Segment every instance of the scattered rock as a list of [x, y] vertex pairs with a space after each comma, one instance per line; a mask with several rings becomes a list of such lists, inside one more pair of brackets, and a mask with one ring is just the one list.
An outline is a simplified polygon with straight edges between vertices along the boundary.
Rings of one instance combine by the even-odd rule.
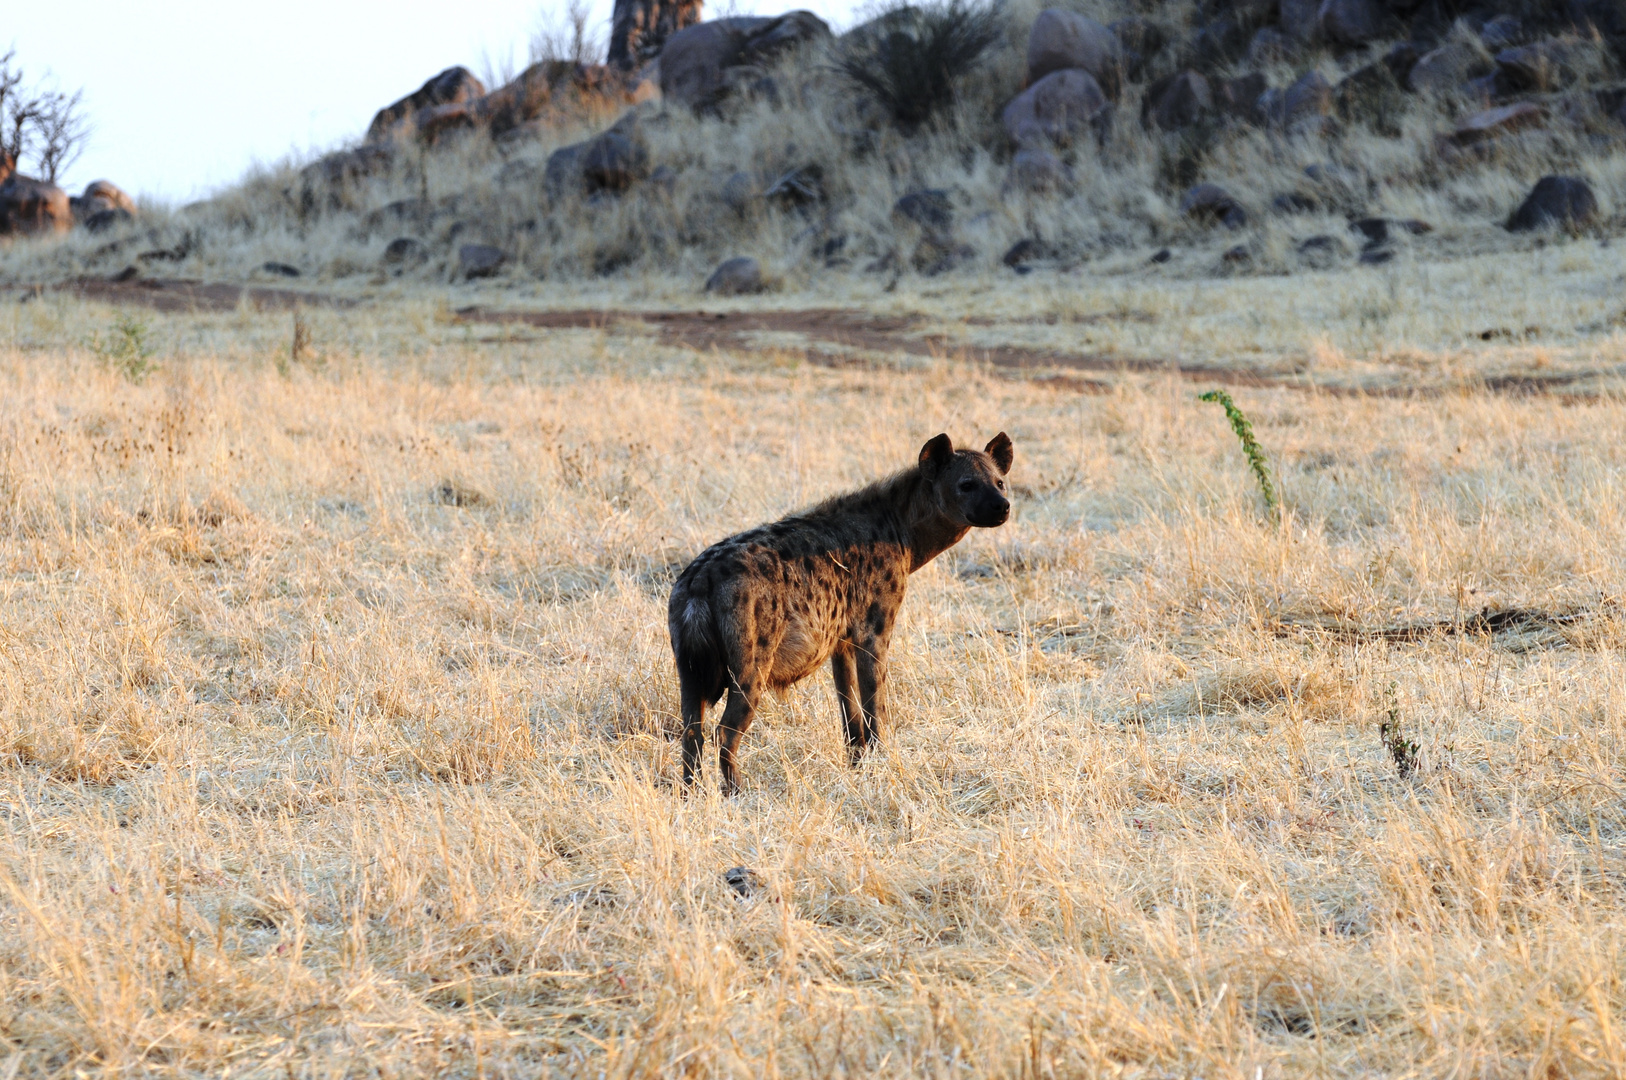
[[1142, 121], [1147, 126], [1155, 126], [1164, 130], [1176, 130], [1193, 124], [1213, 110], [1214, 100], [1208, 79], [1197, 71], [1189, 69], [1156, 81], [1148, 88], [1143, 100]]
[[1299, 244], [1297, 250], [1303, 261], [1315, 269], [1326, 269], [1331, 268], [1348, 255], [1347, 248], [1341, 240], [1331, 235], [1317, 235], [1309, 238]]
[[407, 237], [400, 237], [391, 241], [386, 247], [382, 256], [383, 265], [391, 267], [402, 267], [419, 264], [427, 258], [427, 249], [418, 239]]
[[1487, 74], [1494, 66], [1489, 56], [1465, 43], [1455, 40], [1433, 50], [1420, 57], [1411, 68], [1406, 78], [1407, 87], [1417, 93], [1445, 94], [1453, 92], [1465, 81]]
[[1539, 126], [1545, 118], [1545, 111], [1540, 105], [1530, 102], [1519, 102], [1510, 105], [1485, 110], [1463, 119], [1448, 138], [1448, 142], [1459, 147], [1471, 146], [1507, 134]]
[[1302, 76], [1284, 91], [1281, 101], [1281, 123], [1289, 129], [1300, 130], [1319, 127], [1324, 124], [1332, 110], [1333, 98], [1331, 85], [1319, 71], [1311, 71]]
[[762, 293], [766, 287], [759, 262], [755, 258], [741, 256], [726, 260], [717, 267], [705, 283], [704, 292], [726, 296]]
[[918, 243], [910, 259], [916, 271], [924, 276], [936, 276], [950, 271], [975, 258], [975, 250], [968, 245], [959, 242], [947, 233], [929, 229]]
[[1183, 215], [1207, 222], [1217, 221], [1234, 230], [1244, 227], [1247, 222], [1247, 213], [1226, 189], [1213, 183], [1200, 183], [1189, 189], [1181, 199], [1180, 210]]
[[786, 206], [803, 207], [823, 202], [825, 195], [823, 184], [824, 169], [815, 163], [789, 170], [774, 181], [763, 192], [764, 199]]
[[1042, 11], [1035, 20], [1030, 31], [1027, 55], [1028, 81], [1031, 85], [1053, 73], [1068, 69], [1077, 69], [1091, 76], [1105, 94], [1115, 100], [1123, 82], [1124, 56], [1122, 44], [1111, 29], [1095, 20], [1069, 10], [1052, 8]]
[[1036, 238], [1025, 238], [1017, 241], [1000, 259], [1004, 265], [1013, 269], [1022, 268], [1033, 262], [1050, 258], [1051, 252], [1048, 245]]
[[1109, 107], [1106, 97], [1094, 78], [1082, 70], [1066, 69], [1046, 75], [1024, 90], [1005, 107], [1002, 116], [1004, 129], [1015, 144], [1021, 146], [1070, 145], [1074, 137], [1097, 121]]
[[86, 230], [92, 233], [100, 233], [116, 227], [134, 221], [134, 215], [128, 210], [121, 208], [111, 208], [97, 211], [84, 218], [81, 223]]
[[1365, 124], [1388, 138], [1401, 135], [1400, 119], [1406, 110], [1408, 103], [1389, 66], [1382, 61], [1365, 66], [1352, 73], [1339, 83], [1333, 94], [1337, 114], [1347, 123]]
[[308, 183], [320, 182], [330, 187], [338, 187], [389, 170], [395, 159], [395, 151], [389, 144], [369, 144], [347, 151], [340, 151], [329, 154], [301, 170], [301, 177]]
[[1142, 16], [1131, 16], [1111, 23], [1108, 28], [1118, 40], [1123, 49], [1123, 69], [1125, 77], [1132, 80], [1139, 80], [1143, 75], [1146, 62], [1161, 50], [1168, 37], [1161, 26]]
[[293, 265], [276, 261], [268, 261], [260, 266], [261, 272], [276, 276], [288, 278], [296, 278], [301, 276], [301, 271]]
[[83, 222], [92, 216], [107, 210], [123, 210], [128, 218], [134, 216], [137, 210], [134, 200], [125, 192], [109, 181], [97, 180], [88, 185], [81, 196], [74, 202], [73, 209], [76, 217]]
[[1524, 33], [1523, 22], [1516, 16], [1503, 14], [1491, 19], [1482, 26], [1479, 33], [1480, 39], [1486, 48], [1494, 53], [1515, 46], [1523, 39]]
[[611, 129], [589, 140], [583, 148], [580, 161], [583, 179], [589, 192], [603, 191], [624, 192], [638, 179], [647, 174], [647, 152], [642, 144], [622, 132]]
[[1049, 193], [1070, 188], [1074, 181], [1072, 170], [1049, 150], [1034, 148], [1024, 148], [1017, 151], [1012, 157], [1005, 184], [1005, 190], [1023, 191], [1034, 194]]
[[66, 232], [74, 222], [68, 196], [58, 185], [27, 177], [19, 173], [12, 173], [0, 186], [0, 236], [9, 235], [34, 236]]
[[458, 257], [460, 274], [466, 279], [478, 279], [496, 276], [507, 262], [507, 256], [501, 249], [485, 244], [465, 244], [459, 247]]
[[755, 870], [742, 866], [736, 866], [724, 871], [723, 876], [725, 882], [741, 897], [751, 897], [765, 885], [761, 877]]
[[1384, 247], [1370, 247], [1365, 249], [1360, 253], [1358, 261], [1363, 265], [1381, 265], [1392, 261], [1396, 254], [1392, 248]]
[[1233, 266], [1251, 262], [1253, 253], [1244, 245], [1237, 245], [1224, 252], [1221, 257], [1222, 263]]
[[1170, 249], [1166, 248], [1162, 248], [1149, 257], [1149, 261], [1154, 264], [1163, 264], [1169, 262], [1172, 258], [1172, 253]]
[[1589, 47], [1575, 40], [1552, 39], [1531, 45], [1506, 49], [1496, 53], [1494, 60], [1498, 75], [1511, 91], [1520, 93], [1556, 91], [1574, 81], [1583, 67], [1587, 66]]
[[1261, 66], [1288, 61], [1296, 57], [1299, 51], [1299, 46], [1289, 35], [1274, 27], [1265, 27], [1257, 31], [1248, 47], [1247, 60], [1252, 65]]
[[450, 103], [423, 108], [414, 117], [412, 123], [417, 138], [427, 145], [438, 145], [450, 136], [472, 132], [478, 125], [478, 117], [470, 103]]
[[1323, 0], [1316, 18], [1316, 27], [1321, 37], [1335, 45], [1356, 46], [1363, 45], [1383, 35], [1386, 20], [1384, 8], [1377, 0]]
[[581, 192], [585, 188], [582, 164], [588, 142], [582, 142], [561, 147], [549, 156], [544, 171], [544, 186], [550, 198], [556, 200], [567, 195]]
[[1318, 35], [1318, 27], [1320, 11], [1320, 0], [1279, 0], [1279, 27], [1288, 37], [1301, 45], [1311, 44]]
[[1533, 231], [1554, 227], [1575, 231], [1593, 223], [1598, 217], [1598, 204], [1590, 185], [1581, 178], [1557, 175], [1540, 178], [1520, 207], [1510, 216], [1506, 227], [1512, 231]]
[[909, 192], [897, 200], [892, 209], [893, 216], [908, 220], [925, 229], [944, 230], [949, 228], [953, 221], [953, 211], [950, 193], [942, 189], [922, 189]]
[[1215, 99], [1217, 108], [1238, 120], [1254, 120], [1258, 114], [1258, 102], [1269, 88], [1265, 74], [1256, 72], [1219, 82]]
[[1316, 212], [1320, 207], [1319, 202], [1312, 197], [1299, 192], [1287, 192], [1276, 196], [1273, 200], [1272, 206], [1277, 212], [1290, 214], [1309, 213]]
[[369, 126], [366, 137], [368, 143], [386, 142], [411, 133], [412, 124], [422, 109], [452, 104], [465, 104], [485, 95], [487, 89], [467, 68], [456, 66], [445, 70], [432, 77], [416, 91], [379, 111]]
[[721, 202], [738, 215], [744, 216], [757, 199], [757, 184], [751, 174], [742, 170], [737, 170], [726, 177], [718, 191]]

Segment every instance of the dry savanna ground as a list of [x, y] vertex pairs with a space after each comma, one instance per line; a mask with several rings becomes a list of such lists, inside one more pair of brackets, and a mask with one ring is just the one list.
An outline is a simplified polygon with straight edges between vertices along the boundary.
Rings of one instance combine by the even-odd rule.
[[[954, 350], [825, 364], [787, 339], [698, 352], [625, 320], [580, 330], [481, 325], [452, 317], [468, 296], [376, 295], [349, 309], [310, 308], [297, 360], [286, 311], [132, 312], [49, 291], [0, 310], [0, 1075], [331, 1076], [1602, 1077], [1626, 1073], [1626, 612], [1626, 430], [1618, 255], [1582, 240], [1478, 261], [1288, 278], [1161, 282], [1151, 275], [910, 284], [884, 296], [776, 297], [751, 303], [913, 311], [954, 340], [1025, 342], [1282, 374], [1282, 386], [1232, 387], [1278, 472], [1286, 514], [1272, 524], [1219, 408], [1195, 401], [1202, 380], [1144, 371], [1107, 373], [1088, 386], [995, 368]], [[1017, 515], [917, 574], [893, 648], [893, 727], [861, 770], [846, 767], [832, 693], [822, 677], [766, 705], [747, 741], [744, 794], [721, 800], [710, 754], [703, 790], [674, 791], [676, 689], [663, 624], [674, 571], [709, 541], [905, 464], [937, 430], [979, 442], [1003, 428], [1015, 438]], [[1577, 372], [1566, 393], [1496, 393], [1479, 375]], [[1321, 385], [1406, 390], [1396, 396], [1336, 394]], [[694, 307], [693, 297], [654, 292], [643, 303]], [[744, 896], [724, 876], [749, 867]]]

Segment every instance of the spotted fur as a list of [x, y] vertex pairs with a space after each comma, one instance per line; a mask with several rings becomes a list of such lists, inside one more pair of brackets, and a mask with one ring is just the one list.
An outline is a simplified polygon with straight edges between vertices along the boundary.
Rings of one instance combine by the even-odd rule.
[[997, 527], [1009, 518], [1004, 479], [1013, 461], [1012, 441], [1002, 431], [981, 451], [955, 449], [946, 433], [926, 442], [914, 467], [776, 522], [728, 537], [703, 551], [679, 576], [669, 601], [669, 630], [680, 681], [684, 783], [691, 784], [699, 770], [707, 709], [728, 695], [717, 733], [722, 789], [730, 794], [739, 788], [738, 745], [751, 723], [761, 693], [790, 687], [829, 661], [853, 764], [875, 742], [885, 712], [885, 674], [889, 641], [910, 574], [959, 541], [973, 527]]

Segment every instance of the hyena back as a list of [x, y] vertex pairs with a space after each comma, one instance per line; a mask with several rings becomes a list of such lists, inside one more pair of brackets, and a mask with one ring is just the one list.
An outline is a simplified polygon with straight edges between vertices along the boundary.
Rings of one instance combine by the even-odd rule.
[[699, 769], [706, 710], [729, 693], [717, 734], [723, 792], [739, 788], [738, 747], [764, 690], [789, 688], [829, 660], [852, 763], [875, 741], [885, 712], [885, 674], [889, 640], [910, 574], [959, 541], [973, 527], [997, 527], [1011, 512], [1004, 481], [1013, 461], [1012, 441], [1002, 431], [982, 451], [956, 450], [945, 433], [925, 443], [917, 464], [894, 476], [789, 517], [724, 539], [703, 551], [679, 576], [669, 600], [669, 631], [680, 682], [684, 784], [690, 785]]

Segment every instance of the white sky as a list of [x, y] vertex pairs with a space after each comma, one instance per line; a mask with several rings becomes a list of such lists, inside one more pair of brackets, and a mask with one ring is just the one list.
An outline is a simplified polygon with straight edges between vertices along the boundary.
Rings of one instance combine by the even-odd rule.
[[[483, 76], [483, 58], [523, 66], [531, 33], [546, 18], [561, 24], [566, 0], [479, 0], [463, 3], [399, 0], [390, 4], [326, 0], [281, 0], [273, 5], [197, 0], [161, 0], [152, 4], [115, 0], [85, 0], [69, 6], [15, 0], [0, 20], [0, 52], [10, 45], [31, 83], [46, 81], [63, 90], [83, 89], [85, 110], [94, 127], [86, 151], [59, 181], [74, 195], [93, 179], [106, 178], [135, 194], [182, 202], [200, 197], [239, 178], [253, 162], [268, 163], [359, 137], [377, 109], [406, 94], [446, 67], [462, 63]], [[840, 28], [852, 22], [853, 0], [711, 0], [705, 15], [762, 13], [805, 7]], [[600, 34], [606, 35], [611, 0], [591, 0]]]

